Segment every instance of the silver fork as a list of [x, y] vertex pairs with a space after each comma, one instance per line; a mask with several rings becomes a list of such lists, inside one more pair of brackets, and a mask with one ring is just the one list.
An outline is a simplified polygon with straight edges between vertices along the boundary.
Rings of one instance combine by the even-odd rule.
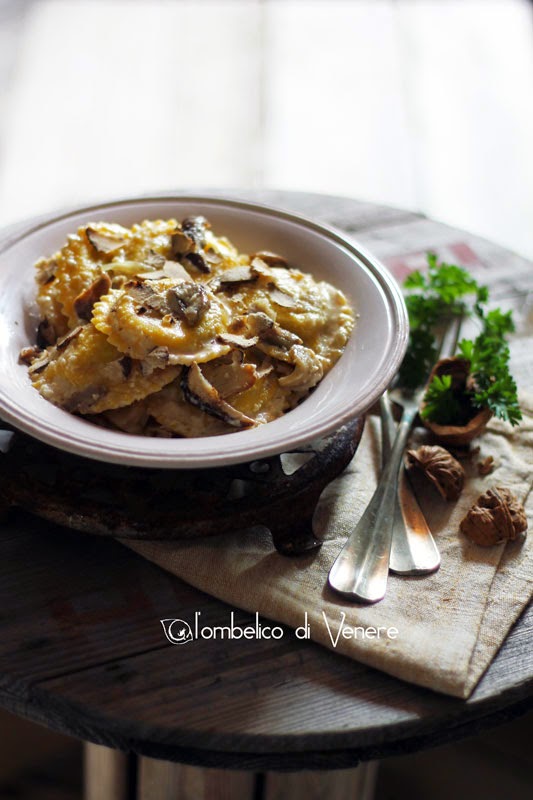
[[[382, 473], [374, 494], [362, 517], [350, 535], [329, 572], [328, 580], [330, 587], [348, 599], [368, 603], [379, 602], [385, 595], [388, 577], [395, 511], [397, 499], [399, 473], [408, 436], [415, 420], [425, 387], [423, 386], [412, 392], [395, 390], [393, 399], [404, 408], [392, 447], [390, 458]], [[455, 320], [442, 341], [440, 351], [454, 352], [459, 335], [461, 320]], [[451, 339], [453, 347], [448, 345]]]
[[[412, 490], [405, 472], [400, 471], [395, 505], [389, 569], [398, 574], [411, 575], [423, 575], [436, 571], [440, 565], [440, 555], [424, 515]], [[390, 456], [392, 442], [396, 435], [396, 425], [393, 418], [390, 397], [386, 391], [380, 399], [380, 408], [382, 439], [382, 468], [384, 468]]]
[[390, 458], [382, 474], [373, 496], [362, 517], [342, 548], [329, 573], [328, 580], [330, 587], [348, 599], [369, 603], [374, 603], [384, 598], [386, 592], [399, 474], [406, 442], [418, 410], [419, 403], [425, 390], [421, 388], [402, 397], [403, 412], [393, 444]]

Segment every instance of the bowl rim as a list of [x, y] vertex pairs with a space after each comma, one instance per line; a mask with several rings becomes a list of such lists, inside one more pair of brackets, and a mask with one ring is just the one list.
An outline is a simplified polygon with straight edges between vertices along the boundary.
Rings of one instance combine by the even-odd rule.
[[[62, 211], [16, 223], [0, 231], [0, 256], [26, 238], [52, 225], [80, 215], [89, 215], [115, 208], [155, 203], [189, 202], [250, 211], [285, 220], [322, 235], [347, 251], [368, 270], [385, 295], [395, 334], [387, 355], [387, 366], [378, 382], [369, 387], [359, 401], [356, 409], [346, 404], [329, 417], [327, 422], [310, 428], [300, 427], [300, 433], [292, 432], [289, 440], [291, 448], [296, 448], [333, 433], [356, 416], [364, 414], [390, 384], [400, 365], [406, 350], [409, 332], [408, 314], [400, 287], [390, 272], [379, 260], [341, 230], [331, 225], [315, 221], [303, 215], [268, 205], [219, 195], [207, 195], [173, 192], [175, 193], [113, 199], [87, 206], [76, 206]], [[0, 390], [0, 417], [17, 429], [53, 447], [97, 461], [149, 468], [184, 469], [218, 467], [254, 461], [288, 451], [287, 440], [262, 443], [259, 447], [252, 448], [244, 442], [227, 453], [219, 444], [224, 437], [203, 437], [197, 441], [213, 440], [212, 452], [176, 454], [156, 452], [156, 443], [152, 453], [133, 451], [128, 443], [147, 438], [119, 432], [116, 447], [107, 442], [104, 446], [86, 442], [81, 434], [75, 435], [58, 430], [49, 423], [36, 425], [34, 417], [19, 404], [15, 404]], [[162, 441], [156, 437], [151, 440], [155, 443]]]

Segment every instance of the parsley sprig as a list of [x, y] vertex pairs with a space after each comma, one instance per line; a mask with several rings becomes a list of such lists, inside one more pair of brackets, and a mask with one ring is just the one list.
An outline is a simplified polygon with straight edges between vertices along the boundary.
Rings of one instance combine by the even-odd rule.
[[436, 376], [426, 391], [423, 416], [440, 424], [465, 424], [478, 408], [489, 407], [495, 415], [516, 425], [521, 418], [516, 385], [509, 371], [509, 348], [506, 336], [514, 330], [511, 311], [504, 313], [498, 308], [488, 311], [489, 294], [487, 287], [481, 285], [462, 267], [438, 262], [435, 254], [428, 254], [428, 271], [424, 274], [418, 271], [411, 273], [404, 283], [410, 323], [410, 338], [406, 355], [400, 370], [400, 385], [412, 390], [421, 385], [437, 359], [436, 331], [455, 317], [471, 316], [479, 320], [482, 330], [474, 340], [465, 339], [460, 342], [458, 355], [470, 363], [469, 377], [462, 393], [456, 392], [450, 375]]
[[477, 408], [489, 407], [496, 416], [517, 426], [522, 417], [517, 398], [517, 386], [509, 370], [510, 353], [506, 335], [515, 331], [511, 311], [504, 313], [498, 308], [487, 312], [482, 308], [476, 308], [476, 313], [482, 322], [482, 331], [474, 341], [462, 340], [459, 344], [459, 352], [470, 364], [471, 401], [473, 406]]
[[405, 279], [404, 286], [408, 292], [405, 298], [409, 316], [410, 328], [410, 337], [407, 352], [400, 369], [400, 384], [409, 389], [414, 389], [424, 383], [437, 358], [436, 329], [455, 318], [470, 315], [474, 306], [481, 306], [487, 301], [488, 291], [486, 287], [478, 285], [477, 281], [465, 270], [457, 266], [444, 263], [439, 264], [436, 255], [431, 253], [427, 255], [428, 271], [424, 274], [416, 270]]

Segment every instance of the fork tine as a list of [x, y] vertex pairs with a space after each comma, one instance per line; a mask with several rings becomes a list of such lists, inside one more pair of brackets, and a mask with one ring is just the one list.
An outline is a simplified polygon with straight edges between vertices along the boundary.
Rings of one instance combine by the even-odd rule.
[[451, 321], [445, 327], [440, 338], [437, 355], [437, 360], [443, 357], [449, 357], [455, 354], [458, 344], [462, 325], [464, 320], [464, 316], [457, 317], [453, 317]]

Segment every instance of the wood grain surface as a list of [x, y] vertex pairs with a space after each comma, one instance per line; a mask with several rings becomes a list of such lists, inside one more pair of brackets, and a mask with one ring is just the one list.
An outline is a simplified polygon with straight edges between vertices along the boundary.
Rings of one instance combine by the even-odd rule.
[[[200, 611], [203, 625], [227, 624], [231, 608], [191, 588], [131, 552], [115, 541], [74, 532], [11, 510], [0, 525], [0, 703], [13, 712], [88, 741], [157, 758], [203, 766], [258, 770], [347, 768], [365, 760], [410, 751], [456, 739], [526, 711], [533, 704], [532, 610], [523, 615], [469, 701], [465, 702], [411, 686], [308, 642], [298, 641], [290, 630], [279, 640], [199, 640], [181, 648], [167, 642], [159, 620], [174, 617], [190, 621]], [[255, 198], [311, 215], [349, 230], [399, 272], [412, 264], [432, 241], [437, 251], [455, 249], [477, 262], [480, 269], [495, 269], [495, 281], [504, 286], [510, 274], [531, 281], [531, 264], [486, 242], [414, 215], [345, 199], [296, 194], [256, 193]], [[235, 610], [235, 623], [242, 626], [252, 620], [248, 614]]]

